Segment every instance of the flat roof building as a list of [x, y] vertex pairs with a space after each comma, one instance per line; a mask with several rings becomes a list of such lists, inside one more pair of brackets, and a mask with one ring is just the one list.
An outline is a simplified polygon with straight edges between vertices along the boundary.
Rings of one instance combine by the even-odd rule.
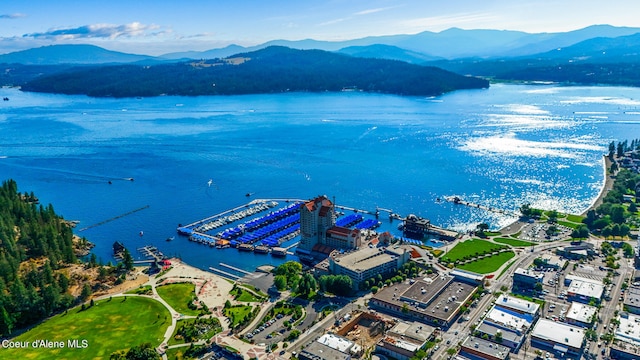
[[351, 360], [351, 355], [347, 353], [342, 352], [332, 348], [324, 344], [315, 341], [300, 351], [298, 355], [298, 359], [303, 360]]
[[407, 360], [413, 357], [417, 351], [421, 349], [426, 345], [427, 341], [433, 337], [434, 328], [424, 324], [416, 322], [410, 322], [400, 321], [382, 337], [376, 345], [376, 351], [383, 354], [399, 360]]
[[494, 305], [487, 313], [475, 330], [482, 335], [486, 335], [490, 339], [495, 341], [496, 334], [499, 332], [502, 339], [500, 344], [508, 347], [516, 351], [524, 343], [525, 335], [537, 318], [540, 307], [538, 304], [521, 299], [509, 296], [503, 294], [499, 296]]
[[543, 283], [544, 279], [544, 274], [536, 272], [530, 269], [518, 268], [514, 271], [513, 279], [513, 283], [514, 291], [519, 291], [533, 289], [537, 283]]
[[352, 252], [342, 256], [331, 257], [329, 260], [329, 269], [332, 274], [337, 275], [347, 275], [352, 279], [354, 288], [358, 288], [360, 283], [375, 277], [379, 274], [387, 274], [395, 271], [408, 261], [410, 257], [410, 252], [403, 248], [394, 249], [389, 247], [383, 248], [372, 248], [366, 247], [356, 251]]
[[620, 323], [615, 332], [614, 335], [616, 339], [632, 344], [637, 346], [640, 345], [640, 317], [633, 314], [622, 313], [619, 319]]
[[435, 325], [448, 327], [452, 324], [454, 319], [459, 313], [461, 306], [472, 298], [477, 289], [475, 285], [457, 280], [450, 276], [443, 275], [432, 278], [426, 278], [422, 280], [412, 280], [402, 283], [386, 287], [374, 295], [369, 302], [369, 306], [374, 309], [393, 314], [399, 317], [403, 317]]
[[640, 287], [632, 286], [626, 289], [626, 295], [624, 301], [624, 305], [627, 311], [634, 314], [640, 314]]
[[573, 275], [567, 275], [565, 278], [565, 283], [569, 282], [570, 283], [567, 290], [567, 294], [570, 299], [588, 304], [591, 300], [595, 300], [598, 304], [601, 300], [604, 292], [604, 285], [600, 282], [594, 280]]
[[567, 354], [577, 355], [581, 353], [581, 349], [585, 338], [585, 329], [571, 325], [566, 324], [545, 319], [540, 319], [531, 332], [531, 341], [532, 345], [540, 346], [560, 353]]
[[469, 336], [463, 342], [460, 349], [460, 353], [463, 357], [471, 359], [501, 360], [505, 360], [509, 357], [510, 351], [508, 347], [501, 345], [473, 336]]
[[598, 309], [596, 307], [577, 302], [572, 302], [571, 306], [566, 314], [566, 319], [567, 323], [578, 326], [585, 327], [589, 327], [593, 322]]

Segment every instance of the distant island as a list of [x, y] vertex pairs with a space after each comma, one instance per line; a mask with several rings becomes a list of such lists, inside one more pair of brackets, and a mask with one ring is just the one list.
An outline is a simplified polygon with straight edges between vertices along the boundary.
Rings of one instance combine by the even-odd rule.
[[489, 82], [484, 79], [460, 75], [434, 67], [415, 65], [399, 61], [376, 59], [357, 58], [320, 50], [297, 50], [276, 45], [254, 52], [238, 54], [230, 58], [149, 65], [105, 65], [68, 68], [60, 72], [35, 78], [21, 86], [24, 91], [70, 94], [81, 94], [97, 97], [145, 97], [165, 95], [195, 96], [200, 95], [228, 95], [296, 92], [318, 92], [359, 91], [414, 96], [435, 96], [455, 90], [489, 88]]

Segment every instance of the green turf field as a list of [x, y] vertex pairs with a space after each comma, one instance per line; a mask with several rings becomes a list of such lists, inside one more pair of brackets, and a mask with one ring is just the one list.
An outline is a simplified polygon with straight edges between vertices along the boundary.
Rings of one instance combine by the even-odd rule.
[[[113, 352], [127, 349], [133, 346], [148, 342], [155, 346], [160, 345], [167, 327], [171, 324], [171, 316], [168, 310], [158, 301], [142, 297], [128, 296], [125, 301], [125, 297], [115, 297], [110, 300], [97, 301], [94, 306], [83, 310], [79, 307], [70, 310], [65, 314], [59, 314], [17, 337], [11, 341], [28, 342], [29, 348], [24, 349], [0, 349], [2, 359], [108, 359]], [[33, 343], [36, 339], [63, 343], [65, 348], [44, 348], [40, 346], [33, 349]], [[78, 346], [71, 348], [68, 341], [78, 340]]]

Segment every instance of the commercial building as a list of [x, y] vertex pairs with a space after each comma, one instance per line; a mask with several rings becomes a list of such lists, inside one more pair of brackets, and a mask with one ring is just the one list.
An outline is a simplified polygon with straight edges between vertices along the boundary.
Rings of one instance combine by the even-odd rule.
[[385, 334], [376, 345], [376, 352], [380, 353], [399, 360], [407, 360], [414, 356], [418, 350], [424, 348], [427, 342], [433, 338], [434, 328], [430, 326], [417, 322], [411, 322], [399, 321], [389, 330]]
[[537, 283], [543, 283], [544, 279], [544, 274], [536, 272], [530, 269], [517, 268], [514, 273], [513, 278], [513, 283], [514, 291], [532, 290]]
[[352, 358], [350, 354], [339, 351], [319, 342], [315, 341], [300, 351], [297, 356], [299, 360], [351, 360]]
[[624, 301], [624, 306], [625, 310], [631, 313], [636, 314], [640, 314], [640, 287], [632, 286], [626, 289], [626, 295]]
[[566, 324], [545, 319], [539, 319], [531, 333], [531, 344], [538, 347], [560, 353], [574, 355], [580, 355], [585, 337], [585, 329], [571, 325]]
[[564, 257], [570, 259], [580, 259], [595, 255], [597, 253], [594, 249], [594, 245], [590, 243], [585, 242], [581, 242], [581, 244], [561, 247], [556, 248], [556, 254]]
[[335, 334], [330, 333], [323, 335], [304, 349], [298, 354], [298, 358], [304, 360], [350, 360], [354, 356], [358, 356], [362, 353], [362, 348], [354, 342]]
[[593, 301], [600, 303], [605, 289], [602, 283], [592, 279], [571, 275], [567, 275], [565, 278], [565, 285], [567, 285], [567, 297], [572, 301], [576, 301], [586, 303]]
[[459, 314], [461, 306], [470, 301], [473, 295], [477, 290], [477, 285], [446, 275], [440, 275], [433, 278], [427, 278], [420, 280], [412, 280], [383, 288], [370, 299], [369, 304], [371, 308], [403, 318], [422, 322], [436, 326], [449, 327]]
[[616, 339], [632, 344], [636, 345], [640, 345], [640, 316], [626, 313], [622, 313], [619, 319], [620, 323], [616, 330], [614, 334]]
[[596, 315], [598, 309], [596, 307], [577, 302], [572, 302], [571, 306], [566, 314], [566, 322], [570, 324], [582, 327], [589, 327], [593, 322]]
[[493, 306], [487, 313], [480, 323], [476, 328], [479, 336], [486, 336], [494, 342], [498, 333], [500, 338], [500, 344], [508, 347], [516, 351], [520, 348], [524, 341], [527, 332], [539, 316], [540, 305], [532, 302], [509, 296], [504, 295], [500, 295]]
[[354, 288], [357, 289], [360, 283], [375, 277], [379, 274], [387, 274], [397, 270], [410, 259], [410, 253], [406, 248], [402, 247], [371, 248], [365, 247], [365, 248], [346, 254], [342, 256], [338, 255], [329, 259], [329, 271], [335, 275], [347, 275], [352, 279]]
[[464, 341], [461, 346], [459, 354], [462, 357], [468, 359], [504, 360], [509, 359], [510, 350], [508, 347], [486, 340], [473, 336], [469, 336]]

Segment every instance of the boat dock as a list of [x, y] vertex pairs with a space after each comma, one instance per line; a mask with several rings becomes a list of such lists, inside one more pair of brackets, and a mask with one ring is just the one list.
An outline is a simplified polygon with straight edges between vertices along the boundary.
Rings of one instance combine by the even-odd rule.
[[141, 248], [138, 248], [137, 251], [141, 253], [148, 258], [153, 258], [148, 261], [159, 261], [164, 259], [164, 254], [158, 250], [155, 246], [148, 245]]
[[233, 280], [237, 280], [241, 278], [240, 276], [229, 273], [219, 269], [213, 267], [209, 267], [209, 271], [210, 270], [213, 272], [220, 274]]
[[469, 207], [481, 209], [483, 210], [515, 217], [521, 216], [515, 212], [497, 208], [483, 205], [467, 201], [464, 200], [457, 196], [446, 196], [445, 198], [446, 200], [455, 204], [464, 205]]
[[224, 263], [219, 263], [219, 265], [233, 270], [244, 274], [247, 275], [251, 275], [252, 273], [235, 267]]

